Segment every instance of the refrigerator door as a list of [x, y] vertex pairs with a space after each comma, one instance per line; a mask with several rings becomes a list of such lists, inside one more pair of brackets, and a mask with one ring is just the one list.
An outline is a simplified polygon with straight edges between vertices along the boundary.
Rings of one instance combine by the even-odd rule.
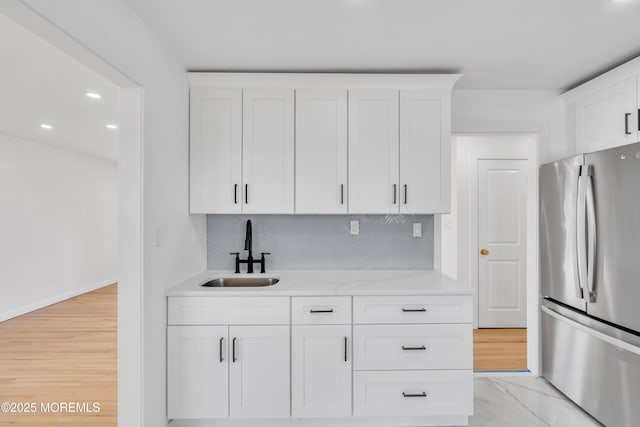
[[585, 283], [581, 286], [578, 269], [577, 211], [578, 207], [578, 188], [580, 171], [585, 157], [581, 155], [541, 166], [540, 175], [540, 267], [542, 296], [553, 299], [581, 310], [585, 310], [586, 304], [582, 294], [586, 295], [586, 276], [584, 279]]
[[593, 201], [593, 209], [588, 209], [587, 223], [592, 222], [592, 229], [587, 233], [589, 242], [595, 251], [590, 253], [587, 259], [594, 259], [589, 266], [589, 276], [594, 278], [590, 284], [587, 312], [593, 316], [640, 333], [640, 316], [637, 309], [640, 303], [640, 143], [638, 143], [585, 155], [585, 164], [589, 165], [591, 186], [587, 188], [588, 194]]

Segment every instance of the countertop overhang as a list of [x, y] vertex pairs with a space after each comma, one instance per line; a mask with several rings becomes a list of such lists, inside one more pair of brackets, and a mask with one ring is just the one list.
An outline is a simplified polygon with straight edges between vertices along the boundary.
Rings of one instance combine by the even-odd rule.
[[[399, 270], [395, 271], [382, 270], [354, 271], [276, 271], [265, 274], [235, 274], [225, 271], [208, 270], [190, 278], [167, 290], [166, 297], [216, 296], [295, 296], [374, 295], [472, 295], [473, 291], [456, 280], [437, 271], [430, 270], [416, 271]], [[199, 285], [220, 276], [248, 277], [272, 276], [279, 277], [279, 282], [273, 286], [236, 288], [215, 287], [207, 288]]]

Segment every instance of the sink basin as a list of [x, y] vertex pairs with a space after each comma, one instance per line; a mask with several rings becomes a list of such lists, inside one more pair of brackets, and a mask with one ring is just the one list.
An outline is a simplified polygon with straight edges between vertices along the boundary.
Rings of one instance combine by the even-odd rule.
[[202, 284], [199, 286], [208, 287], [257, 287], [272, 286], [279, 282], [279, 277], [266, 277], [221, 277], [213, 279]]

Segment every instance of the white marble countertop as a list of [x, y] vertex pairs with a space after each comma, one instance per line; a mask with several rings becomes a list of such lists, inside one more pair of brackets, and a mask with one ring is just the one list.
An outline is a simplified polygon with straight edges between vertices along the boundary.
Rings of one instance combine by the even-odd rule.
[[[171, 297], [180, 296], [309, 296], [336, 295], [472, 295], [472, 290], [453, 279], [437, 271], [295, 271], [277, 271], [266, 274], [234, 274], [229, 272], [209, 270], [190, 278], [174, 287], [167, 290], [166, 295]], [[266, 276], [279, 278], [279, 282], [272, 286], [239, 288], [235, 287], [203, 287], [199, 285], [220, 276], [231, 277], [255, 277]]]

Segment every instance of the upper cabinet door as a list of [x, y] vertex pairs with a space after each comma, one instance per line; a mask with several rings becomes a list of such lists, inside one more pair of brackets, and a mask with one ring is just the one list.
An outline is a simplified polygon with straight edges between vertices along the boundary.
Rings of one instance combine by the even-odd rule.
[[192, 89], [190, 96], [190, 213], [240, 213], [242, 205], [240, 201], [242, 156], [242, 89]]
[[243, 94], [243, 213], [294, 213], [294, 91], [289, 89], [246, 89]]
[[408, 90], [400, 92], [400, 212], [412, 214], [425, 213], [440, 213], [449, 211], [450, 159], [450, 91], [420, 91]]
[[337, 214], [347, 213], [347, 90], [317, 89], [296, 90], [296, 213], [317, 214]]
[[399, 212], [399, 92], [395, 90], [349, 90], [349, 213], [375, 214]]
[[637, 142], [638, 133], [637, 112], [637, 87], [636, 78], [631, 78], [588, 95], [576, 102], [576, 147], [578, 152], [591, 152]]

